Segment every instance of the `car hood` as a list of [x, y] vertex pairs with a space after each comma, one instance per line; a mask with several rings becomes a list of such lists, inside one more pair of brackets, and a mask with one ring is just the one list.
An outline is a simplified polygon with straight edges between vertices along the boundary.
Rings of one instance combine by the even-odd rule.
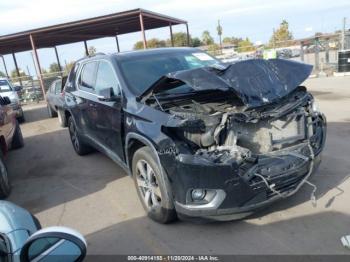
[[17, 92], [13, 91], [10, 91], [6, 92], [1, 92], [0, 95], [2, 97], [10, 97], [8, 98], [12, 101], [10, 102], [18, 102], [19, 98]]
[[305, 81], [310, 74], [313, 67], [310, 65], [293, 61], [280, 59], [262, 60], [264, 59], [251, 59], [230, 64], [225, 67], [221, 66], [199, 68], [174, 72], [166, 75], [162, 77], [143, 93], [140, 97], [145, 98], [158, 93], [175, 88], [184, 84], [189, 86], [196, 91], [214, 90], [229, 91], [233, 92], [241, 99], [242, 103], [249, 107], [256, 107], [271, 103], [287, 95], [296, 89], [301, 83]]

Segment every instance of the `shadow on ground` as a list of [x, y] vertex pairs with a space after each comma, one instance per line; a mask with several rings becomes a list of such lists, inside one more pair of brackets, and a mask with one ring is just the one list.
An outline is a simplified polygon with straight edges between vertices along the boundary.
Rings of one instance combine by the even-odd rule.
[[38, 104], [36, 105], [32, 105], [29, 107], [28, 105], [24, 106], [24, 109], [25, 123], [29, 123], [38, 121], [43, 120], [49, 118], [47, 109], [45, 104]]
[[8, 159], [8, 166], [11, 182], [13, 189], [9, 199], [35, 213], [48, 209], [72, 200], [83, 197], [101, 190], [110, 182], [127, 175], [120, 167], [99, 152], [95, 152], [83, 157], [77, 155], [73, 149], [67, 129], [62, 129], [53, 132], [25, 138], [25, 147], [21, 149], [10, 152]]
[[254, 224], [247, 221], [240, 221], [200, 225], [184, 222], [167, 225], [158, 224], [146, 217], [142, 217], [122, 222], [86, 236], [88, 243], [88, 254], [173, 254], [246, 254], [288, 254], [292, 255], [303, 254], [350, 254], [341, 244], [340, 237], [350, 233], [350, 217], [344, 213], [330, 211], [313, 215], [298, 217], [265, 224]]

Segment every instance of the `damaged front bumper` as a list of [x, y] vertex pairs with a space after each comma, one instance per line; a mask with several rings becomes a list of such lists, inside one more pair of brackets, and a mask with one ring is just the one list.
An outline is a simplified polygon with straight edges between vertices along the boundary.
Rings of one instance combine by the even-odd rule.
[[[244, 218], [257, 210], [269, 205], [277, 200], [288, 197], [296, 193], [314, 172], [320, 164], [321, 158], [321, 152], [325, 144], [326, 130], [326, 120], [321, 113], [318, 120], [319, 125], [314, 135], [301, 143], [284, 149], [261, 155], [254, 159], [247, 159], [244, 164], [215, 164], [209, 163], [195, 155], [181, 154], [176, 157], [176, 166], [172, 171], [173, 175], [171, 177], [175, 199], [175, 207], [178, 214], [187, 217], [197, 217], [213, 220], [231, 220]], [[191, 197], [191, 192], [195, 189], [203, 189], [211, 195], [204, 201], [194, 201]]]

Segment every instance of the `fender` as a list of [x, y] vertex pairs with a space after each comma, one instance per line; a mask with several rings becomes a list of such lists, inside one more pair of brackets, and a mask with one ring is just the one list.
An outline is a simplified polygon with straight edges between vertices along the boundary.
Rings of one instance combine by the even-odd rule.
[[[146, 137], [139, 134], [137, 133], [131, 132], [127, 134], [125, 142], [125, 150], [126, 156], [128, 156], [128, 147], [130, 139], [136, 139], [148, 146], [152, 151], [155, 157], [161, 173], [161, 178], [163, 179], [163, 183], [166, 184], [170, 185], [170, 182], [166, 173], [166, 172], [162, 166], [156, 149], [152, 142], [147, 138]], [[126, 157], [126, 160], [127, 166], [129, 170], [129, 175], [132, 176], [131, 168], [130, 166], [129, 159], [130, 158]], [[168, 195], [169, 199], [173, 199], [173, 197], [172, 192], [169, 192]], [[174, 208], [174, 205], [172, 200], [170, 205], [170, 207], [167, 208]], [[171, 186], [167, 188], [171, 189]]]

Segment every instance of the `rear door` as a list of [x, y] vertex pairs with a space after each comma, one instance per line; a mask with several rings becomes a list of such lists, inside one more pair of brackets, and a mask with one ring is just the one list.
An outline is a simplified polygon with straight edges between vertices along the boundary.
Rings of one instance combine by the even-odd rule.
[[103, 146], [110, 150], [118, 156], [120, 160], [124, 160], [124, 153], [122, 141], [122, 114], [121, 91], [118, 78], [113, 66], [108, 60], [100, 60], [96, 74], [95, 93], [99, 96], [100, 91], [109, 88], [113, 88], [113, 94], [116, 98], [116, 101], [108, 102], [99, 100], [97, 96], [93, 103], [97, 114], [94, 126], [98, 140]]
[[97, 112], [95, 107], [92, 101], [96, 100], [96, 95], [94, 91], [94, 87], [96, 79], [96, 73], [98, 62], [96, 61], [88, 61], [80, 66], [78, 73], [78, 77], [76, 80], [76, 84], [77, 88], [70, 93], [74, 96], [67, 96], [66, 101], [70, 108], [77, 126], [79, 133], [83, 134], [93, 140], [97, 138], [94, 126], [96, 122], [97, 116]]

